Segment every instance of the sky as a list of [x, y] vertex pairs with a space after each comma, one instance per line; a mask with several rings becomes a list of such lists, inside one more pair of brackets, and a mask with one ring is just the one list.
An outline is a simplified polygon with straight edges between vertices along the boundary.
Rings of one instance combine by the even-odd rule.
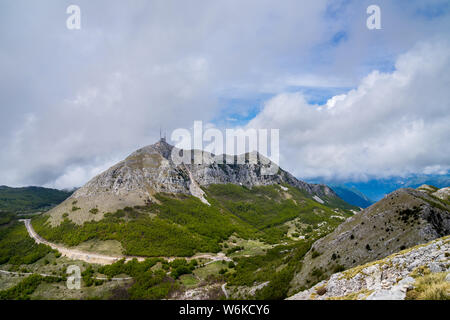
[[[157, 142], [160, 128], [169, 133], [178, 128], [191, 128], [196, 119], [216, 128], [272, 128], [280, 130], [280, 165], [300, 178], [355, 182], [401, 176], [448, 174], [450, 167], [450, 2], [442, 0], [355, 1], [245, 0], [142, 1], [98, 0], [94, 1], [2, 0], [0, 8], [0, 185], [19, 186], [35, 185], [59, 188], [78, 187], [140, 147]], [[368, 30], [366, 7], [376, 3], [381, 9], [381, 30]], [[73, 3], [81, 8], [81, 30], [68, 30], [66, 8]]]

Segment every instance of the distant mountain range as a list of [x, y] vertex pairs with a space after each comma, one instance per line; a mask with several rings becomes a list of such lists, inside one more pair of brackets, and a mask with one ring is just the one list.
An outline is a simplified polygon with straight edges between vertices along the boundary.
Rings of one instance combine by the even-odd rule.
[[331, 185], [330, 187], [334, 190], [339, 197], [350, 204], [363, 208], [366, 208], [373, 204], [374, 202], [357, 189], [353, 187], [348, 187], [344, 185]]
[[[438, 188], [446, 187], [450, 185], [450, 174], [436, 175], [430, 175], [421, 174], [417, 175], [412, 175], [408, 177], [395, 177], [380, 179], [372, 179], [365, 181], [358, 182], [350, 181], [336, 181], [318, 177], [316, 178], [306, 180], [307, 182], [314, 183], [323, 183], [332, 186], [343, 187], [343, 188], [357, 193], [361, 193], [373, 203], [381, 199], [386, 195], [400, 188], [416, 188], [424, 184], [432, 185]], [[346, 199], [343, 199], [350, 203], [351, 203], [353, 196]], [[347, 195], [339, 194], [337, 190], [335, 190], [339, 195], [341, 197], [347, 197]]]

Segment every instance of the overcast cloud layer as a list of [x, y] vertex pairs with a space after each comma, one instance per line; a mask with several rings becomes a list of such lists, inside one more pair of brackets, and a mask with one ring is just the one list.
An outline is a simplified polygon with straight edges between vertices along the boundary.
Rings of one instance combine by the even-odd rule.
[[[363, 179], [369, 175], [377, 177], [410, 173], [443, 172], [449, 169], [449, 64], [449, 47], [450, 13], [447, 0], [413, 1], [377, 1], [382, 10], [382, 30], [371, 31], [366, 28], [366, 9], [373, 1], [284, 0], [210, 1], [54, 1], [4, 0], [0, 5], [0, 185], [43, 185], [61, 188], [78, 186], [141, 146], [153, 143], [158, 139], [160, 125], [169, 133], [176, 128], [190, 128], [195, 120], [210, 122], [220, 127], [238, 126], [232, 119], [252, 119], [248, 126], [281, 129], [281, 164], [300, 177], [335, 176], [345, 179]], [[66, 27], [68, 4], [80, 5], [82, 13], [82, 30], [69, 32]], [[314, 101], [325, 101], [339, 94], [326, 105]]]
[[450, 168], [450, 115], [449, 111], [450, 91], [450, 46], [447, 40], [436, 40], [429, 43], [422, 43], [398, 58], [394, 72], [388, 73], [373, 72], [363, 79], [358, 87], [345, 94], [333, 97], [323, 106], [309, 105], [302, 94], [296, 93], [279, 94], [266, 103], [262, 112], [247, 125], [256, 128], [276, 127], [281, 129], [283, 157], [282, 164], [290, 168], [296, 175], [307, 178], [324, 177], [330, 180], [363, 180], [375, 177], [380, 178], [420, 173], [427, 174], [446, 174]]

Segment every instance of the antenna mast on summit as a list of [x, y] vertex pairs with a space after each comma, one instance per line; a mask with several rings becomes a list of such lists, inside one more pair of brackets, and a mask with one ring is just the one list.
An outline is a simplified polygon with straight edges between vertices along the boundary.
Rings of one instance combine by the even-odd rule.
[[163, 134], [161, 126], [160, 129], [160, 141], [162, 141], [166, 142], [166, 131], [164, 131], [164, 136]]

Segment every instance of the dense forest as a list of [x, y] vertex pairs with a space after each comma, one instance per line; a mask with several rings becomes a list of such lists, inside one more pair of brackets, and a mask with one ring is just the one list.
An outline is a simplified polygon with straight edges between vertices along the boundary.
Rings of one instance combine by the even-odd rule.
[[36, 211], [45, 210], [60, 203], [69, 197], [73, 193], [71, 192], [39, 187], [35, 187], [13, 188], [4, 186], [0, 186], [0, 214], [5, 213], [24, 213]]
[[30, 264], [35, 262], [48, 254], [48, 253], [53, 251], [50, 247], [42, 244], [38, 244], [29, 236], [24, 224], [20, 222], [16, 221], [13, 224], [7, 227], [0, 227], [0, 265], [8, 263], [14, 265]]

